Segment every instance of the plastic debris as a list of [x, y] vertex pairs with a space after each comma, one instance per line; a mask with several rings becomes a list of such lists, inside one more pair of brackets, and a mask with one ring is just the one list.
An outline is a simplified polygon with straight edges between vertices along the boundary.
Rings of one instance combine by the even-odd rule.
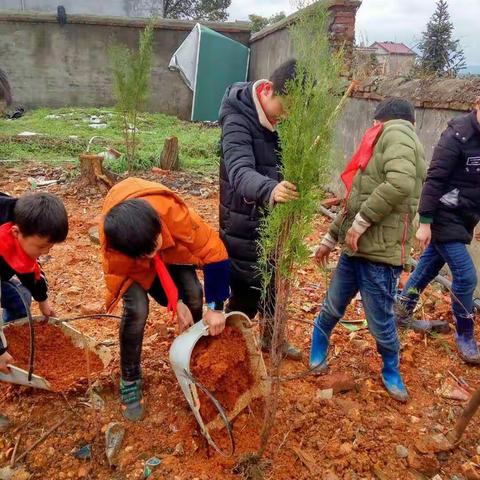
[[72, 450], [72, 454], [75, 458], [83, 460], [86, 460], [91, 458], [92, 454], [91, 448], [92, 448], [91, 444], [87, 444], [83, 446]]
[[116, 458], [120, 450], [123, 440], [125, 433], [124, 427], [120, 424], [115, 422], [111, 422], [107, 427], [105, 434], [106, 442], [106, 454], [110, 467], [116, 466]]
[[148, 459], [145, 463], [143, 475], [144, 479], [147, 479], [153, 472], [153, 470], [161, 464], [161, 460], [160, 459], [156, 457], [151, 457], [153, 458]]

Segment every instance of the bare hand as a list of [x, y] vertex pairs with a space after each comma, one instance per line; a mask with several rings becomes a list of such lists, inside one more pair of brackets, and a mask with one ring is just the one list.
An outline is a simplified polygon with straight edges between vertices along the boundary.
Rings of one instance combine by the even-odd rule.
[[480, 229], [476, 229], [475, 234], [475, 240], [480, 242]]
[[42, 314], [44, 318], [44, 321], [47, 322], [50, 318], [51, 317], [56, 317], [56, 313], [50, 305], [49, 301], [47, 300], [46, 300], [42, 302], [39, 302], [39, 307]]
[[423, 251], [427, 248], [431, 241], [432, 236], [431, 229], [431, 225], [429, 224], [420, 224], [420, 226], [417, 231], [416, 235], [416, 239], [420, 249]]
[[14, 361], [13, 357], [7, 351], [0, 355], [0, 372], [6, 374], [10, 373], [9, 372], [9, 365], [13, 363]]
[[320, 245], [315, 253], [315, 260], [318, 265], [324, 268], [327, 268], [329, 259], [329, 256], [331, 252], [330, 248], [324, 245]]
[[361, 236], [362, 235], [358, 232], [352, 227], [348, 230], [345, 241], [349, 250], [353, 252], [357, 252], [358, 250], [358, 242]]
[[290, 201], [298, 199], [299, 197], [296, 186], [291, 183], [287, 181], [282, 181], [275, 187], [272, 194], [272, 198], [275, 203], [286, 203]]
[[223, 312], [219, 311], [211, 310], [207, 310], [206, 314], [205, 314], [203, 319], [205, 324], [209, 327], [209, 334], [213, 336], [218, 335], [222, 333], [225, 327], [225, 316]]
[[177, 308], [178, 324], [179, 332], [180, 334], [193, 325], [193, 318], [190, 310], [183, 302], [179, 301], [177, 304]]

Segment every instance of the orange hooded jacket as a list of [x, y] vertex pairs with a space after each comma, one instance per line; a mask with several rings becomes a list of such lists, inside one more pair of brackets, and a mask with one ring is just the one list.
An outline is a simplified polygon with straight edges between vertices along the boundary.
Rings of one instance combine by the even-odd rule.
[[214, 263], [228, 260], [228, 254], [217, 232], [205, 223], [198, 214], [191, 210], [177, 194], [160, 184], [137, 178], [128, 178], [114, 186], [105, 197], [99, 229], [102, 260], [107, 290], [106, 301], [106, 307], [108, 312], [112, 311], [122, 296], [134, 281], [138, 283], [146, 290], [150, 289], [156, 274], [152, 259], [141, 258], [133, 259], [121, 253], [108, 248], [103, 229], [103, 216], [114, 206], [125, 200], [136, 198], [140, 198], [148, 202], [158, 213], [161, 221], [162, 246], [159, 253], [166, 264], [176, 264], [195, 265], [199, 267]]

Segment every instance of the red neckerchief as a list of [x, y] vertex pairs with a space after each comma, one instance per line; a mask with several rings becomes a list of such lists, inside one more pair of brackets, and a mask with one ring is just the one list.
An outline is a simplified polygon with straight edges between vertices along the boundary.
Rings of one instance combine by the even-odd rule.
[[[265, 114], [264, 104], [263, 106], [263, 104], [261, 95], [263, 91], [264, 91], [268, 84], [269, 83], [265, 82], [257, 86], [256, 91], [257, 96], [261, 106]], [[273, 121], [269, 118], [265, 115], [270, 123], [273, 127], [278, 123], [278, 120], [273, 120]]]
[[360, 170], [364, 171], [372, 157], [375, 146], [383, 130], [383, 123], [379, 123], [379, 124], [368, 129], [365, 133], [357, 150], [341, 175], [341, 178], [346, 188], [348, 198], [352, 187], [354, 178], [358, 171]]
[[166, 266], [158, 254], [154, 256], [154, 264], [156, 272], [166, 296], [167, 300], [167, 310], [173, 312], [173, 320], [175, 317], [178, 300], [178, 290], [170, 275]]
[[9, 222], [0, 226], [0, 255], [5, 261], [16, 273], [23, 274], [34, 273], [35, 280], [39, 280], [41, 277], [41, 272], [37, 260], [32, 259], [25, 253], [17, 239], [12, 233], [13, 222]]

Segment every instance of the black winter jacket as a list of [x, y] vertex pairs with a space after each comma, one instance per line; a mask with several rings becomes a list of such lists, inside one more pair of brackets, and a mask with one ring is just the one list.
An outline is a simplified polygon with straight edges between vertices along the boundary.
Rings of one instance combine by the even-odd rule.
[[468, 244], [472, 241], [474, 229], [480, 219], [480, 125], [478, 121], [476, 112], [456, 118], [449, 122], [448, 128], [444, 131], [435, 149], [421, 197], [419, 211], [422, 223], [432, 223], [432, 241], [440, 243], [449, 242], [459, 242]]
[[260, 123], [252, 95], [254, 82], [234, 84], [227, 89], [220, 108], [220, 122], [222, 129], [222, 157], [220, 165], [220, 235], [225, 244], [231, 260], [232, 281], [244, 283], [250, 286], [260, 286], [260, 279], [256, 266], [258, 259], [257, 243], [259, 236], [258, 230], [264, 207], [268, 206], [273, 189], [281, 181], [280, 168], [279, 141], [278, 134], [263, 127]]

